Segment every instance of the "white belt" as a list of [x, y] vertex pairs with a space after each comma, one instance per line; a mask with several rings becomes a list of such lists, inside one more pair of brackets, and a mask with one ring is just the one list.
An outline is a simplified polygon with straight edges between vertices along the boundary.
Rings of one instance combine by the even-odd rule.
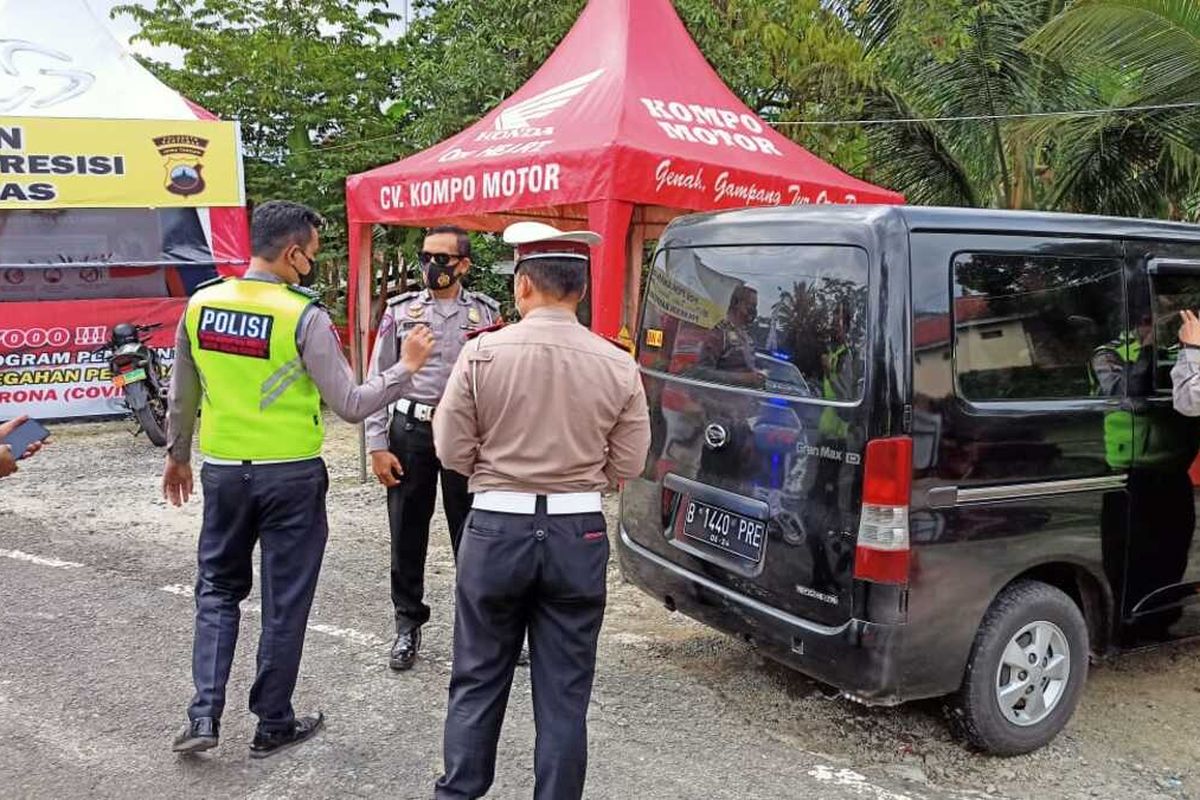
[[[502, 491], [487, 491], [474, 494], [473, 509], [501, 513], [532, 515], [536, 513], [538, 494]], [[547, 514], [555, 516], [602, 512], [601, 494], [597, 492], [546, 494]]]
[[215, 466], [271, 465], [297, 463], [314, 459], [318, 456], [311, 456], [299, 458], [268, 460], [239, 460], [221, 459], [208, 456], [203, 456], [203, 462]]
[[395, 412], [407, 416], [412, 408], [412, 417], [418, 421], [425, 422], [431, 422], [435, 411], [435, 406], [425, 404], [404, 399], [400, 399], [395, 405]]

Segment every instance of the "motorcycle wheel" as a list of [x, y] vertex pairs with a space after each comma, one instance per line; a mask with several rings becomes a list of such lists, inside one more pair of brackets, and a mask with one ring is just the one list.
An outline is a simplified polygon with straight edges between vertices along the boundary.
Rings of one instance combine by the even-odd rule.
[[151, 442], [158, 447], [167, 445], [166, 426], [166, 403], [160, 396], [148, 391], [146, 385], [139, 383], [126, 387], [126, 403]]
[[[148, 404], [135, 410], [135, 415], [140, 425], [151, 442], [157, 447], [164, 447], [167, 443], [167, 439], [165, 427], [165, 414], [156, 413], [156, 401], [152, 401]], [[160, 406], [161, 401], [157, 401]]]

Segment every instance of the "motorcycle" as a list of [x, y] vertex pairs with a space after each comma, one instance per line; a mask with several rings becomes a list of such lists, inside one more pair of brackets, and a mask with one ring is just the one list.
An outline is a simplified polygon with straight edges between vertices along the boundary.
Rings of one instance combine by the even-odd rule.
[[168, 379], [155, 350], [148, 345], [149, 335], [163, 326], [159, 324], [143, 326], [122, 322], [112, 328], [109, 342], [103, 350], [109, 353], [109, 365], [113, 384], [123, 392], [125, 403], [138, 422], [140, 431], [144, 431], [155, 446], [162, 447], [167, 444], [166, 428]]

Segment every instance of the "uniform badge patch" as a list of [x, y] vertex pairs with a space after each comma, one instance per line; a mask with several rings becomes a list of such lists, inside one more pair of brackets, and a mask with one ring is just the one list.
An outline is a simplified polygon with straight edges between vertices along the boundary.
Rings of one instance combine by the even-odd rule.
[[252, 358], [269, 359], [271, 334], [274, 320], [271, 316], [202, 306], [198, 328], [197, 343], [199, 349]]
[[383, 340], [392, 333], [395, 323], [394, 316], [389, 312], [383, 315], [378, 329], [377, 338]]
[[468, 312], [468, 320], [473, 324], [478, 324], [481, 320], [481, 316], [477, 308], [471, 307]]
[[424, 306], [418, 301], [410, 305], [408, 309], [408, 314], [411, 318], [416, 319], [421, 318], [424, 314]]

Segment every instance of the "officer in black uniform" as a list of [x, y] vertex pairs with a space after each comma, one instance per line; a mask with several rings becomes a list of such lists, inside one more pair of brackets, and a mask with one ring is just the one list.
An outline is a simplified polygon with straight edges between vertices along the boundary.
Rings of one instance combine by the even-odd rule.
[[419, 257], [426, 286], [423, 291], [404, 294], [390, 301], [381, 322], [368, 374], [375, 376], [396, 363], [405, 338], [415, 329], [430, 328], [436, 342], [434, 351], [420, 373], [414, 376], [411, 388], [399, 402], [370, 416], [365, 427], [374, 475], [388, 488], [388, 513], [391, 542], [391, 594], [396, 630], [388, 665], [396, 671], [410, 670], [418, 656], [422, 628], [431, 614], [424, 600], [424, 578], [430, 527], [439, 483], [453, 551], [456, 556], [462, 526], [471, 504], [466, 477], [441, 466], [434, 450], [431, 422], [455, 361], [470, 331], [491, 325], [500, 318], [498, 303], [486, 295], [466, 290], [460, 283], [471, 267], [471, 243], [466, 231], [454, 226], [440, 226], [427, 232]]

